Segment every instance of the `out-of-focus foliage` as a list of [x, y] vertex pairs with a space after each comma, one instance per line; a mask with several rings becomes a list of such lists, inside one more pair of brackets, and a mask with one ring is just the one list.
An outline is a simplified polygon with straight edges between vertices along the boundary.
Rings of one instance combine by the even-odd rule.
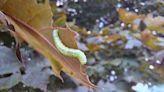
[[[92, 91], [97, 92], [130, 92], [134, 91], [139, 92], [163, 92], [164, 76], [164, 27], [164, 14], [163, 9], [164, 3], [160, 0], [118, 0], [120, 1], [112, 0], [77, 0], [67, 1], [55, 0], [56, 4], [51, 0], [51, 6], [56, 8], [53, 8], [53, 13], [58, 16], [54, 16], [54, 25], [61, 26], [68, 20], [67, 24], [74, 30], [79, 33], [78, 42], [78, 47], [86, 53], [88, 60], [87, 67], [87, 71], [90, 78], [93, 83], [97, 84], [98, 88], [97, 88]], [[49, 71], [49, 66], [46, 66], [47, 71], [41, 65], [31, 61], [36, 61], [40, 60], [40, 56], [34, 56], [39, 55], [34, 52], [31, 52], [33, 57], [29, 62], [27, 58], [27, 65], [35, 66], [35, 63], [39, 67], [32, 67], [32, 73], [30, 69], [25, 70], [25, 74], [20, 73], [16, 74], [12, 74], [18, 76], [26, 75], [31, 77], [30, 79], [36, 78], [36, 81], [28, 82], [32, 80], [23, 81], [23, 83], [31, 87], [29, 88], [35, 92], [45, 91], [45, 87], [48, 86], [48, 92], [88, 92], [88, 88], [79, 84], [79, 83], [72, 79], [69, 79], [68, 76], [64, 76], [66, 81], [66, 84], [60, 84], [60, 82], [53, 77], [49, 77], [52, 71]], [[13, 81], [11, 85], [7, 84], [10, 91], [18, 92], [13, 89], [21, 88], [26, 89], [21, 92], [28, 90], [19, 85], [21, 84], [16, 85], [19, 81]], [[43, 80], [37, 79], [35, 75], [35, 71], [37, 71], [37, 74], [41, 76], [43, 71], [48, 76], [44, 76]], [[38, 90], [33, 88], [38, 88], [42, 90]], [[15, 69], [19, 71], [19, 67]], [[107, 7], [110, 8], [108, 12]], [[2, 92], [9, 91], [3, 90]], [[4, 42], [5, 46], [7, 44]], [[7, 78], [12, 78], [10, 76]], [[2, 80], [5, 78], [3, 76]], [[50, 79], [47, 81], [48, 77]], [[28, 55], [23, 56], [27, 57]], [[45, 59], [41, 59], [42, 61]], [[12, 69], [10, 72], [12, 73]], [[109, 7], [112, 6], [112, 8]]]
[[[118, 13], [116, 11], [114, 4], [116, 4], [116, 0], [78, 0], [78, 2], [75, 1], [77, 0], [73, 0], [68, 2], [63, 2], [66, 3], [64, 7], [69, 7], [64, 10], [68, 12], [68, 21], [75, 21], [75, 25], [76, 24], [79, 26], [84, 26], [88, 29], [93, 29], [96, 22], [102, 22], [100, 21], [96, 21], [96, 19], [105, 17], [105, 20], [104, 21], [106, 22], [105, 26], [108, 23], [113, 23], [117, 21], [118, 17]], [[60, 0], [59, 1], [60, 3]]]
[[[123, 81], [128, 84], [130, 84], [123, 88], [130, 88], [130, 89], [126, 89], [125, 92], [129, 92], [131, 88], [133, 84], [140, 82], [145, 83], [152, 90], [151, 86], [156, 84], [160, 85], [164, 83], [163, 68], [164, 56], [163, 52], [164, 48], [164, 37], [163, 39], [164, 32], [163, 28], [164, 24], [164, 17], [159, 15], [154, 17], [150, 17], [154, 15], [151, 13], [146, 14], [148, 15], [142, 14], [138, 14], [134, 12], [128, 12], [126, 9], [118, 8], [119, 18], [120, 19], [118, 23], [108, 25], [103, 28], [101, 28], [99, 32], [95, 31], [95, 29], [90, 31], [86, 31], [85, 28], [81, 28], [73, 25], [71, 24], [73, 29], [82, 34], [80, 41], [83, 43], [86, 43], [86, 45], [80, 48], [82, 49], [87, 47], [89, 49], [84, 49], [89, 52], [89, 60], [88, 64], [91, 65], [88, 69], [89, 73], [91, 77], [96, 82], [100, 82], [96, 80], [101, 80], [103, 79], [108, 81], [104, 83], [111, 83], [115, 86], [117, 82]], [[120, 91], [118, 91], [119, 87], [116, 87], [116, 90], [109, 90], [114, 87], [110, 85], [111, 86], [108, 85], [106, 91], [104, 90], [100, 92], [110, 92], [114, 91], [118, 92], [124, 92], [124, 90]], [[160, 88], [149, 92], [156, 92], [156, 90], [163, 90], [161, 89]], [[138, 91], [141, 92], [145, 92], [143, 91]], [[124, 85], [126, 84], [121, 84]]]
[[[35, 88], [38, 88], [45, 91], [47, 90], [47, 86], [49, 82], [49, 76], [53, 74], [51, 70], [50, 69], [50, 65], [47, 60], [40, 56], [38, 56], [31, 60], [31, 58], [26, 58], [25, 60], [29, 61], [27, 62], [26, 63], [26, 70], [24, 70], [23, 66], [20, 64], [17, 58], [12, 49], [4, 47], [5, 46], [0, 46], [0, 54], [1, 60], [0, 58], [1, 65], [0, 69], [1, 69], [0, 73], [1, 77], [0, 82], [0, 89], [8, 89], [12, 87], [21, 82], [25, 84], [24, 85]], [[22, 54], [23, 53], [25, 57], [25, 55], [32, 54], [31, 52], [28, 52], [24, 50], [22, 50]]]
[[136, 91], [137, 92], [163, 92], [164, 86], [164, 85], [158, 85], [156, 86], [148, 87], [148, 85], [145, 85], [141, 83], [136, 84], [138, 85], [132, 87], [132, 89]]

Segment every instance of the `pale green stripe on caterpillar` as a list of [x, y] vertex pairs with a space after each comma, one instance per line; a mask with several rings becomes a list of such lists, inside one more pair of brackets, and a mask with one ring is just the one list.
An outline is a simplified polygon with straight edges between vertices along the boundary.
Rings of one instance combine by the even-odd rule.
[[60, 39], [58, 34], [58, 30], [53, 30], [53, 39], [55, 44], [57, 48], [63, 55], [73, 57], [78, 58], [81, 64], [83, 65], [87, 63], [87, 59], [84, 53], [84, 52], [81, 51], [81, 50], [69, 48], [64, 45]]

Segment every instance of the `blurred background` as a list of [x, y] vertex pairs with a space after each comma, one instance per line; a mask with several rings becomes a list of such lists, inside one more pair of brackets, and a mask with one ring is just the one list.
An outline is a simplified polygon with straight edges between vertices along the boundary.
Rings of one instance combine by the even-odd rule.
[[[24, 77], [24, 83], [18, 83], [19, 75], [10, 76], [10, 74], [0, 75], [0, 86], [1, 92], [164, 92], [164, 0], [50, 0], [50, 2], [54, 15], [53, 17], [55, 26], [65, 26], [65, 22], [75, 31], [79, 34], [77, 39], [78, 47], [83, 51], [84, 51], [88, 59], [87, 66], [87, 73], [91, 81], [99, 87], [95, 89], [89, 89], [63, 73], [62, 74], [65, 82], [63, 83], [51, 73], [50, 74], [51, 70], [46, 68], [50, 66], [46, 59], [41, 56], [32, 49], [26, 44], [21, 45], [21, 50], [26, 58], [24, 58], [28, 61], [27, 66], [29, 65], [29, 72], [25, 73], [22, 68], [22, 74]], [[11, 55], [9, 54], [8, 59], [13, 56], [11, 49], [5, 47], [14, 48], [15, 42], [11, 36], [7, 33], [0, 33], [1, 38], [0, 41], [0, 51], [4, 51], [2, 55], [0, 52], [0, 57], [3, 58], [5, 54], [11, 53]], [[0, 70], [1, 72], [5, 72], [12, 71], [11, 66], [15, 67], [19, 66], [18, 62], [14, 62], [14, 59], [12, 59], [13, 62], [3, 64], [1, 63], [2, 66], [6, 66], [2, 69], [9, 69], [5, 71]], [[37, 67], [34, 66], [39, 64], [39, 66]]]

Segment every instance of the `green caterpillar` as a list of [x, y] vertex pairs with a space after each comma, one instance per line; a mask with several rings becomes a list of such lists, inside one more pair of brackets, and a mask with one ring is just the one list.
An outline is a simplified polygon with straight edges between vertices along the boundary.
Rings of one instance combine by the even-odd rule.
[[59, 51], [64, 55], [72, 57], [78, 58], [81, 64], [83, 65], [87, 63], [87, 59], [84, 53], [85, 52], [79, 51], [81, 50], [69, 48], [64, 45], [60, 39], [58, 34], [58, 30], [53, 30], [53, 39], [56, 46]]

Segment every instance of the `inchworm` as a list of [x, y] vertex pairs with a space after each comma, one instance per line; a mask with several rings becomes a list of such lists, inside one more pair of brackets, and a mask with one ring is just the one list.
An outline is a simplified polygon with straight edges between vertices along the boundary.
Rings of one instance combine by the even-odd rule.
[[84, 52], [81, 51], [81, 50], [69, 48], [64, 45], [60, 39], [58, 34], [58, 30], [53, 30], [53, 36], [54, 42], [58, 50], [64, 55], [72, 57], [78, 58], [80, 62], [82, 65], [86, 64], [87, 60], [86, 56], [85, 56]]

